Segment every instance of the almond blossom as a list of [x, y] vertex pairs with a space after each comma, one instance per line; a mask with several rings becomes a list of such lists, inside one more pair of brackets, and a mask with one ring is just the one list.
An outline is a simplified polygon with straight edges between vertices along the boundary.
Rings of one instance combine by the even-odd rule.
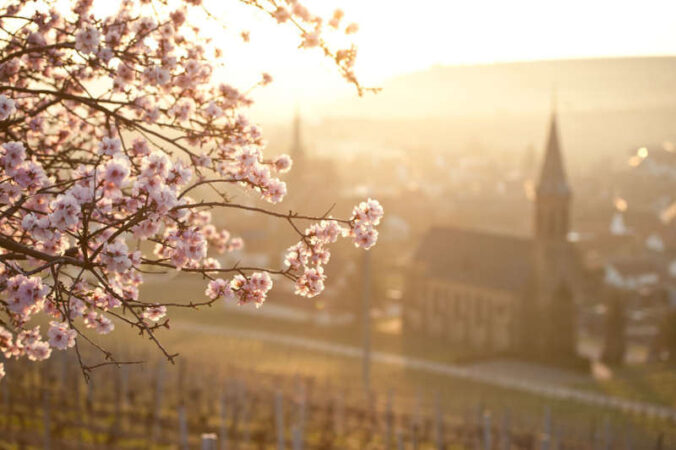
[[93, 53], [97, 48], [99, 44], [100, 38], [100, 32], [94, 27], [90, 25], [86, 25], [78, 31], [75, 35], [75, 48], [79, 51], [85, 53]]
[[15, 102], [11, 99], [5, 96], [0, 94], [0, 121], [5, 120], [12, 114], [16, 111]]
[[50, 327], [47, 334], [49, 339], [49, 345], [53, 348], [60, 350], [64, 350], [73, 347], [75, 344], [75, 340], [77, 333], [76, 331], [70, 328], [67, 322], [55, 322], [50, 322]]
[[216, 279], [209, 282], [208, 286], [204, 294], [213, 300], [215, 300], [219, 298], [223, 298], [227, 301], [228, 300], [234, 299], [234, 293], [230, 285], [230, 282], [222, 279]]
[[[49, 358], [53, 349], [66, 350], [89, 341], [80, 338], [84, 328], [103, 335], [112, 333], [120, 320], [154, 342], [167, 359], [174, 358], [159, 342], [159, 330], [166, 328], [171, 306], [202, 307], [219, 300], [262, 306], [277, 282], [291, 282], [299, 295], [309, 297], [322, 293], [326, 280], [324, 269], [331, 257], [330, 246], [342, 237], [351, 238], [357, 246], [368, 249], [375, 243], [383, 209], [372, 199], [357, 206], [349, 218], [319, 217], [296, 212], [280, 213], [262, 206], [283, 202], [288, 190], [284, 176], [294, 165], [288, 154], [267, 158], [262, 129], [246, 115], [252, 103], [251, 91], [241, 91], [226, 82], [213, 82], [214, 69], [223, 63], [223, 51], [191, 25], [215, 19], [198, 1], [185, 2], [177, 8], [160, 0], [125, 0], [111, 16], [100, 15], [88, 0], [26, 2], [13, 0], [0, 5], [0, 54], [0, 232], [0, 352], [6, 358], [25, 358], [36, 362]], [[229, 267], [218, 255], [243, 251], [246, 228], [223, 227], [230, 215], [246, 212], [256, 215], [250, 225], [255, 228], [262, 217], [273, 218], [298, 233], [298, 243], [290, 242], [282, 267]], [[359, 94], [366, 92], [353, 73], [354, 47], [333, 49], [324, 35], [323, 20], [298, 1], [283, 6], [272, 0], [260, 0], [255, 8], [274, 21], [295, 28], [300, 47], [320, 47]], [[140, 298], [145, 272], [181, 271], [205, 280], [205, 299], [171, 304]], [[261, 201], [261, 207], [239, 202], [233, 187]], [[252, 83], [258, 89], [273, 81], [271, 75], [263, 74]], [[113, 354], [101, 351], [107, 361], [115, 362]], [[343, 12], [330, 23], [337, 28]], [[49, 324], [43, 330], [32, 321]], [[0, 363], [0, 378], [4, 377], [4, 366]], [[82, 362], [85, 375], [90, 368]]]
[[164, 305], [155, 304], [143, 310], [143, 317], [153, 322], [157, 322], [163, 318], [166, 314], [167, 310]]

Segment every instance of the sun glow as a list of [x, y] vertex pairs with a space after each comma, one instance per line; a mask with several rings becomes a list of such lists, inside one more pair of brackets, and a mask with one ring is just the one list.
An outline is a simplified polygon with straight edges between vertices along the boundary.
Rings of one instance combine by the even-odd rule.
[[[468, 64], [547, 59], [632, 55], [671, 54], [676, 53], [676, 4], [660, 0], [648, 0], [644, 8], [638, 9], [610, 0], [591, 2], [575, 0], [559, 5], [534, 0], [457, 2], [386, 0], [363, 0], [319, 1], [305, 0], [304, 4], [327, 21], [337, 7], [345, 12], [344, 23], [357, 22], [360, 30], [352, 37], [336, 33], [329, 36], [340, 47], [354, 40], [359, 52], [355, 68], [361, 83], [371, 86], [380, 86], [392, 77], [438, 65]], [[223, 67], [216, 72], [216, 77], [245, 89], [259, 79], [261, 72], [271, 73], [275, 81], [272, 85], [256, 93], [257, 110], [266, 115], [288, 118], [289, 104], [315, 104], [354, 94], [354, 90], [341, 79], [333, 64], [317, 49], [298, 51], [300, 38], [292, 26], [280, 26], [263, 13], [239, 1], [205, 0], [204, 6], [216, 16], [225, 18], [230, 26], [226, 29], [204, 20], [204, 31], [224, 50]], [[116, 2], [95, 0], [96, 11], [103, 13], [115, 11]], [[603, 20], [605, 39], [597, 39], [598, 25]], [[244, 31], [250, 32], [250, 42], [244, 43], [240, 34]], [[604, 20], [612, 9], [613, 21]], [[247, 61], [236, 66], [228, 61]], [[658, 10], [664, 12], [658, 15], [651, 13]]]

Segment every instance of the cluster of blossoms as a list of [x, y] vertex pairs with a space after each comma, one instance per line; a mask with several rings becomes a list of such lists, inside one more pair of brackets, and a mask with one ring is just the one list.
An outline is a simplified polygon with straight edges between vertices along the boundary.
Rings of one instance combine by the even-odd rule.
[[[330, 218], [314, 223], [303, 232], [300, 241], [287, 249], [284, 260], [287, 270], [283, 273], [295, 281], [295, 293], [301, 296], [313, 297], [323, 292], [326, 276], [323, 268], [329, 261], [331, 255], [328, 246], [342, 237], [352, 237], [355, 246], [368, 250], [375, 245], [378, 235], [376, 228], [383, 216], [383, 209], [378, 201], [370, 199], [355, 206], [351, 219], [347, 221], [336, 220]], [[230, 281], [218, 278], [210, 282], [205, 293], [211, 299], [223, 298], [226, 300], [237, 299], [239, 304], [254, 302], [260, 307], [273, 284], [267, 273], [254, 273], [249, 280], [238, 274]]]
[[285, 264], [293, 273], [301, 273], [296, 280], [296, 294], [312, 298], [323, 291], [325, 278], [323, 266], [328, 263], [330, 256], [327, 245], [333, 243], [341, 236], [348, 236], [353, 237], [355, 246], [368, 249], [375, 245], [378, 234], [375, 228], [379, 223], [383, 215], [383, 207], [375, 200], [370, 199], [354, 208], [353, 215], [347, 228], [340, 226], [337, 221], [325, 220], [314, 224], [305, 230], [303, 239], [288, 249], [285, 258]]
[[382, 207], [377, 200], [370, 199], [361, 203], [353, 209], [353, 215], [351, 220], [352, 226], [349, 234], [354, 237], [355, 246], [368, 249], [375, 245], [378, 237], [378, 233], [375, 227], [379, 225], [384, 212]]
[[265, 300], [268, 292], [271, 290], [273, 284], [269, 274], [266, 272], [255, 272], [249, 277], [239, 274], [230, 281], [219, 279], [212, 280], [208, 285], [205, 294], [213, 300], [223, 297], [226, 301], [231, 300], [237, 300], [238, 304], [254, 303], [259, 308]]
[[[0, 7], [0, 200], [0, 353], [6, 358], [26, 358], [36, 361], [47, 359], [52, 351], [73, 348], [82, 333], [109, 334], [118, 321], [132, 326], [155, 341], [167, 357], [171, 358], [154, 336], [157, 329], [167, 325], [167, 305], [138, 297], [145, 272], [180, 270], [210, 279], [206, 292], [209, 305], [219, 298], [261, 306], [273, 286], [271, 274], [293, 279], [298, 295], [314, 296], [323, 290], [329, 245], [342, 235], [352, 237], [357, 246], [368, 249], [375, 243], [382, 208], [372, 199], [358, 206], [349, 220], [280, 214], [260, 207], [233, 202], [228, 189], [234, 185], [273, 205], [283, 200], [287, 190], [281, 177], [292, 168], [292, 160], [286, 155], [266, 159], [261, 130], [241, 113], [252, 101], [231, 85], [212, 83], [213, 61], [221, 54], [189, 24], [200, 22], [205, 14], [198, 0], [179, 2], [175, 10], [162, 0], [123, 0], [116, 15], [100, 18], [93, 13], [91, 0], [73, 0], [71, 10], [57, 9], [57, 0], [37, 2], [16, 1]], [[302, 220], [313, 222], [287, 254], [285, 269], [223, 267], [218, 255], [243, 249], [243, 240], [212, 222], [212, 211], [253, 211], [292, 223]], [[279, 2], [271, 0], [255, 3], [279, 22], [289, 21], [299, 28], [304, 46], [320, 45], [336, 61], [344, 76], [362, 90], [351, 72], [354, 50], [331, 51], [320, 37], [322, 21], [296, 1]], [[37, 314], [47, 319], [46, 331], [31, 323]], [[338, 30], [343, 14], [335, 12], [328, 25]], [[265, 73], [259, 86], [272, 81]], [[4, 366], [0, 362], [0, 378], [4, 377]]]
[[[322, 39], [322, 35], [324, 32], [324, 18], [312, 14], [309, 9], [296, 0], [285, 0], [288, 5], [277, 4], [275, 9], [271, 11], [271, 15], [276, 19], [278, 23], [284, 23], [292, 19], [297, 23], [305, 25], [307, 28], [302, 28], [302, 34], [303, 40], [300, 46], [306, 48], [321, 47], [326, 51], [326, 46]], [[338, 50], [332, 55], [344, 78], [351, 82], [355, 83], [356, 79], [353, 69], [356, 58], [356, 50], [353, 45], [351, 48]], [[358, 32], [358, 26], [355, 22], [343, 26], [344, 11], [336, 9], [327, 23], [330, 30], [341, 30], [348, 35]], [[357, 84], [360, 95], [363, 89]]]

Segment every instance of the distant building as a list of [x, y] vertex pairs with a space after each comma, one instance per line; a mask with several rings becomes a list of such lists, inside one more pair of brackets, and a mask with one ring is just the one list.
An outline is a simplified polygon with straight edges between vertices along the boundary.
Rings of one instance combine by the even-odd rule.
[[322, 215], [336, 200], [336, 194], [342, 190], [342, 184], [336, 168], [336, 161], [320, 156], [307, 147], [304, 142], [301, 116], [297, 110], [293, 119], [290, 148], [288, 152], [293, 162], [291, 170], [285, 177], [288, 193], [283, 204], [284, 208], [290, 208], [296, 211], [303, 211], [309, 214]]
[[569, 242], [571, 191], [566, 178], [559, 142], [556, 113], [552, 117], [543, 163], [536, 188], [534, 208], [534, 237], [530, 239], [450, 227], [436, 227], [427, 232], [415, 254], [403, 305], [404, 331], [413, 335], [426, 335], [471, 349], [479, 354], [514, 353], [546, 358], [566, 358], [575, 356], [576, 338], [576, 298], [580, 281], [580, 264], [573, 244]]
[[632, 258], [623, 260], [613, 261], [609, 262], [605, 267], [604, 280], [605, 284], [616, 288], [636, 291], [642, 288], [656, 286], [660, 280], [660, 274], [658, 269], [653, 261], [646, 259]]
[[[293, 162], [289, 173], [282, 175], [282, 179], [287, 183], [287, 195], [282, 203], [277, 206], [279, 212], [286, 213], [290, 211], [320, 217], [341, 200], [337, 195], [342, 188], [335, 161], [318, 155], [311, 146], [305, 143], [301, 115], [296, 110], [291, 127], [288, 153]], [[331, 260], [326, 266], [326, 272], [331, 280], [322, 294], [311, 301], [303, 301], [294, 293], [294, 283], [280, 283], [280, 288], [271, 293], [270, 302], [279, 305], [284, 305], [299, 309], [330, 314], [331, 319], [338, 322], [353, 319], [352, 311], [356, 309], [350, 300], [359, 298], [358, 292], [352, 292], [355, 288], [349, 281], [354, 279], [357, 273], [357, 266], [339, 249], [333, 248]], [[265, 248], [270, 254], [272, 263], [282, 264], [287, 247], [299, 239], [298, 232], [285, 224], [280, 224], [278, 217], [268, 217], [261, 247]], [[310, 221], [296, 220], [295, 224], [301, 231], [310, 224]], [[279, 248], [279, 243], [284, 243], [283, 247]]]

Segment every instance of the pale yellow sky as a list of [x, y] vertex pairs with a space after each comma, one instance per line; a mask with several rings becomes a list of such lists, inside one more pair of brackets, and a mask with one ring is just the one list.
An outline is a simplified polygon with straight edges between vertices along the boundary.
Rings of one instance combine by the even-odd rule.
[[[378, 85], [390, 77], [436, 65], [484, 63], [526, 60], [641, 55], [676, 55], [676, 0], [568, 0], [562, 1], [540, 0], [308, 0], [304, 3], [312, 10], [328, 16], [337, 6], [345, 11], [347, 20], [359, 23], [360, 31], [354, 38], [359, 48], [357, 73], [366, 84]], [[275, 78], [275, 83], [257, 95], [259, 104], [255, 111], [263, 118], [285, 115], [285, 106], [298, 102], [311, 111], [333, 98], [352, 94], [336, 74], [329, 62], [323, 61], [319, 51], [297, 51], [298, 38], [291, 32], [269, 23], [267, 18], [241, 10], [235, 1], [209, 0], [214, 3], [231, 5], [230, 17], [238, 17], [238, 22], [252, 30], [252, 41], [238, 57], [243, 57], [249, 67], [232, 67], [229, 73], [237, 78], [250, 70], [268, 70]]]
[[[421, 0], [300, 0], [312, 11], [327, 18], [336, 7], [345, 10], [345, 20], [358, 22], [361, 30], [353, 37], [359, 48], [357, 74], [366, 84], [379, 85], [387, 78], [437, 65], [484, 63], [507, 61], [612, 56], [676, 54], [676, 1], [670, 0]], [[229, 25], [229, 32], [212, 31], [225, 51], [225, 69], [217, 75], [243, 88], [265, 71], [273, 75], [276, 82], [255, 94], [258, 105], [254, 110], [260, 120], [282, 119], [298, 104], [310, 111], [335, 98], [354, 93], [341, 79], [331, 63], [324, 58], [319, 50], [298, 50], [299, 37], [289, 26], [278, 26], [269, 18], [236, 0], [205, 0], [205, 4]], [[251, 42], [244, 45], [239, 37], [240, 30], [251, 30]]]

